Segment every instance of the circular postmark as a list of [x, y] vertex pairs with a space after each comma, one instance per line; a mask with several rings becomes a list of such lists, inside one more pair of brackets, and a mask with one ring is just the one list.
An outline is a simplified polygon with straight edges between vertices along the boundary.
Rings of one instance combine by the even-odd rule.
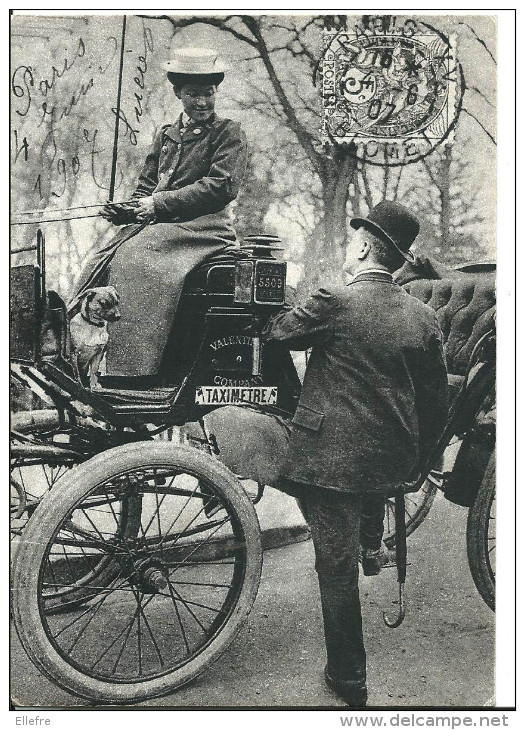
[[399, 16], [364, 16], [350, 29], [324, 29], [324, 52], [319, 66], [323, 107], [322, 135], [325, 142], [342, 147], [367, 164], [398, 166], [418, 161], [429, 154], [442, 142], [451, 141], [460, 110], [464, 87], [462, 69], [456, 58], [455, 40], [424, 22]]

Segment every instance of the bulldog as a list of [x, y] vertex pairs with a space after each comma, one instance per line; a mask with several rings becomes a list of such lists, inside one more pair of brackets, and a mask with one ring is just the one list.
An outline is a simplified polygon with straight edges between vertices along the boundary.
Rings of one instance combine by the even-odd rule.
[[119, 295], [113, 286], [89, 288], [82, 295], [80, 312], [70, 320], [70, 329], [72, 349], [72, 361], [77, 377], [83, 385], [96, 389], [98, 385], [98, 373], [107, 345], [109, 337], [108, 330], [108, 322], [114, 322], [120, 320]]

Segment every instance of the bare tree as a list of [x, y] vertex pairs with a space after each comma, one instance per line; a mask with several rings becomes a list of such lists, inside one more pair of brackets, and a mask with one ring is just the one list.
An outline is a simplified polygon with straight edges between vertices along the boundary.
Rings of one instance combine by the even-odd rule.
[[481, 190], [481, 181], [473, 181], [471, 165], [461, 149], [454, 148], [450, 145], [445, 145], [442, 149], [435, 152], [432, 157], [422, 161], [432, 187], [426, 200], [427, 210], [434, 214], [436, 237], [436, 254], [450, 262], [463, 260], [481, 255], [486, 255], [488, 242], [482, 240], [482, 236], [477, 230], [477, 226], [485, 220], [477, 200]]

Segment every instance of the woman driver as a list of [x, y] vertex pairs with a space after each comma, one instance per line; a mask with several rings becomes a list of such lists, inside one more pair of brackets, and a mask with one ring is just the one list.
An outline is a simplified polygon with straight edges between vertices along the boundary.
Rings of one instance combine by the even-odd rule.
[[200, 48], [187, 48], [178, 51], [165, 67], [175, 95], [182, 102], [183, 112], [174, 123], [164, 125], [158, 133], [148, 154], [132, 197], [133, 207], [108, 204], [101, 214], [115, 225], [127, 224], [112, 241], [93, 256], [81, 276], [76, 296], [69, 307], [73, 309], [86, 288], [103, 284], [114, 285], [121, 296], [121, 320], [112, 325], [106, 359], [107, 375], [126, 377], [128, 387], [134, 382], [127, 379], [140, 377], [136, 385], [153, 384], [158, 373], [186, 275], [205, 258], [235, 242], [235, 232], [226, 206], [237, 197], [245, 171], [247, 156], [246, 137], [237, 122], [218, 117], [214, 111], [217, 88], [224, 78], [224, 67], [213, 51]]

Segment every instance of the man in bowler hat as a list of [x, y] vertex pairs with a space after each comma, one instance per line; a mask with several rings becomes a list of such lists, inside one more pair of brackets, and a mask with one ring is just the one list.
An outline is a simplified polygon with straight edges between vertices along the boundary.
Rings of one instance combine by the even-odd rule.
[[413, 257], [409, 249], [419, 232], [419, 222], [404, 206], [385, 200], [372, 209], [367, 218], [355, 218], [350, 222], [354, 232], [347, 248], [344, 270], [354, 277], [347, 287], [317, 290], [304, 305], [278, 313], [267, 323], [264, 338], [284, 342], [293, 350], [312, 348], [299, 403], [294, 416], [283, 489], [299, 498], [311, 529], [320, 589], [327, 656], [325, 679], [329, 686], [352, 707], [367, 705], [366, 663], [358, 585], [358, 560], [363, 500], [371, 499], [381, 506], [396, 486], [415, 477], [437, 440], [447, 418], [447, 381], [441, 334], [434, 311], [393, 282], [392, 273]]
[[186, 275], [208, 256], [235, 243], [236, 237], [227, 206], [236, 198], [246, 169], [247, 145], [245, 134], [237, 122], [217, 116], [214, 111], [217, 89], [225, 75], [225, 67], [214, 51], [202, 48], [185, 48], [176, 52], [165, 68], [175, 96], [182, 102], [183, 111], [173, 123], [165, 124], [159, 131], [147, 156], [129, 205], [107, 204], [102, 214], [111, 223], [123, 227], [115, 237], [92, 256], [81, 275], [76, 296], [70, 304], [70, 310], [74, 309], [86, 288], [109, 283], [116, 287], [120, 295], [121, 319], [111, 329], [106, 359], [108, 374], [127, 378], [131, 388], [135, 377], [141, 386], [150, 378], [153, 385], [165, 364], [163, 358]]

